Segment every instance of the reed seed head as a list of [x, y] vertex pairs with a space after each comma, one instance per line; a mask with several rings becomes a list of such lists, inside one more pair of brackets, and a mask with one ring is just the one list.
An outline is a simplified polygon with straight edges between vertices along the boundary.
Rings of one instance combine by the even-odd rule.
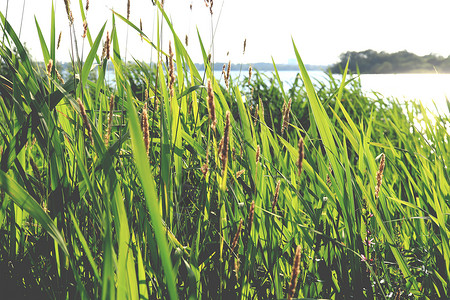
[[297, 281], [297, 278], [299, 274], [300, 270], [300, 268], [301, 246], [299, 244], [296, 249], [296, 253], [294, 259], [292, 270], [291, 278], [288, 292], [288, 296], [287, 299], [292, 299], [295, 293]]
[[217, 122], [215, 108], [214, 94], [211, 81], [212, 80], [208, 79], [207, 84], [208, 101], [209, 115], [210, 120], [211, 124], [211, 128], [215, 131]]
[[299, 139], [298, 144], [299, 157], [297, 162], [298, 172], [299, 176], [300, 176], [302, 172], [302, 168], [304, 157], [304, 144], [303, 139], [300, 135]]
[[109, 144], [109, 140], [112, 128], [113, 111], [114, 107], [114, 95], [111, 95], [109, 105], [108, 124], [107, 131], [105, 137], [105, 142], [106, 148], [107, 148]]
[[74, 20], [73, 17], [72, 12], [70, 8], [70, 0], [64, 0], [66, 11], [69, 21], [69, 24], [72, 25]]
[[277, 204], [279, 196], [279, 192], [281, 183], [280, 179], [279, 181], [278, 179], [276, 187], [275, 192], [272, 203], [272, 210], [273, 214], [275, 212], [275, 208]]
[[201, 168], [201, 171], [204, 176], [205, 178], [207, 174], [207, 173], [209, 169], [209, 168], [207, 163], [204, 163]]
[[106, 58], [108, 61], [110, 58], [110, 40], [109, 31], [107, 31], [106, 39], [104, 45], [102, 54], [102, 58]]
[[243, 54], [245, 54], [246, 49], [247, 39], [244, 40], [243, 50]]
[[260, 152], [261, 150], [259, 145], [257, 145], [256, 154], [256, 163], [258, 163], [260, 159]]
[[379, 169], [376, 176], [377, 184], [375, 188], [375, 197], [377, 198], [379, 197], [379, 193], [381, 189], [382, 180], [385, 166], [385, 156], [384, 152], [381, 156], [380, 165], [379, 164]]
[[226, 64], [224, 64], [222, 68], [222, 74], [225, 80], [226, 78]]
[[283, 131], [287, 129], [290, 119], [290, 112], [292, 103], [292, 99], [289, 99], [289, 100], [286, 106], [286, 103], [283, 104], [282, 119], [282, 125], [281, 134], [283, 134]]
[[174, 83], [175, 81], [174, 66], [173, 60], [174, 54], [172, 50], [171, 43], [169, 40], [169, 75], [170, 79], [169, 83], [170, 97], [173, 98], [174, 96]]
[[89, 10], [89, 3], [90, 5], [89, 0], [87, 0], [86, 3], [86, 8], [85, 6], [86, 12]]
[[188, 35], [185, 35], [185, 43], [186, 47], [187, 47], [189, 43], [188, 42]]
[[255, 127], [258, 119], [258, 116], [259, 104], [257, 104], [255, 108], [254, 115], [253, 114], [254, 121], [254, 125]]
[[207, 146], [206, 155], [206, 162], [202, 165], [201, 170], [201, 171], [205, 178], [206, 178], [207, 173], [209, 169], [208, 164], [209, 166], [209, 145]]
[[245, 174], [245, 169], [243, 169], [239, 171], [236, 173], [236, 179], [240, 177], [244, 172]]
[[[332, 184], [331, 179], [329, 175], [329, 174], [327, 174], [326, 179], [328, 187], [331, 187]], [[331, 174], [333, 173], [331, 164], [330, 162], [328, 169], [330, 174]]]
[[249, 69], [248, 84], [250, 85], [252, 74], [252, 67], [250, 64]]
[[59, 72], [56, 68], [55, 66], [55, 70], [57, 77], [57, 78], [60, 82], [62, 84], [66, 83], [64, 81], [64, 80]]
[[85, 38], [87, 33], [87, 27], [88, 25], [86, 20], [84, 20], [83, 23], [83, 31], [82, 38]]
[[236, 281], [238, 281], [238, 274], [240, 266], [240, 263], [238, 258], [236, 258], [234, 262], [234, 272], [235, 270]]
[[212, 16], [213, 12], [212, 10], [213, 4], [213, 0], [205, 0], [205, 4], [207, 8], [208, 6], [210, 9], [210, 13]]
[[60, 31], [57, 43], [57, 49], [59, 49], [61, 40], [62, 32], [63, 31]]
[[229, 59], [229, 61], [226, 74], [225, 79], [225, 83], [228, 91], [229, 87], [230, 72], [231, 70], [231, 62]]
[[53, 66], [53, 60], [51, 59], [49, 59], [49, 61], [46, 67], [47, 67], [47, 73], [50, 77], [52, 72]]
[[130, 16], [130, 0], [128, 0], [127, 3], [127, 20], [129, 20]]
[[244, 220], [240, 219], [239, 225], [236, 233], [233, 239], [231, 247], [231, 251], [232, 253], [238, 244], [240, 236], [240, 234], [242, 227], [243, 221]]
[[149, 146], [150, 142], [149, 135], [149, 129], [148, 116], [147, 103], [145, 103], [143, 109], [143, 111], [141, 117], [141, 127], [143, 134], [144, 142], [147, 154], [148, 156], [149, 152]]
[[83, 120], [84, 127], [88, 130], [88, 135], [92, 146], [94, 142], [93, 139], [91, 124], [89, 122], [86, 112], [85, 107], [80, 98], [77, 99], [77, 100], [80, 110], [81, 115]]

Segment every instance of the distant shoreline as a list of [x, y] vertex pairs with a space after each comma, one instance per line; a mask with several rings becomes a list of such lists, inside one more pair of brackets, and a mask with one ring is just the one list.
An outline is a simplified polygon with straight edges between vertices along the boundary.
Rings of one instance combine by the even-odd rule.
[[[235, 64], [231, 64], [231, 71], [239, 71], [246, 72], [251, 65], [253, 70], [262, 72], [266, 72], [275, 71], [274, 67], [272, 63], [251, 63]], [[450, 74], [450, 71], [442, 71], [438, 70], [438, 72], [427, 69], [422, 69], [418, 68], [420, 69], [415, 69], [402, 71], [390, 72], [379, 72], [361, 71], [360, 69], [360, 74], [380, 75], [387, 74]], [[316, 65], [306, 64], [305, 66], [308, 71], [319, 71], [328, 72], [331, 70], [332, 74], [342, 74], [336, 70], [332, 65]], [[300, 72], [298, 65], [294, 64], [276, 64], [277, 71], [281, 72], [286, 71], [295, 71]], [[226, 63], [218, 62], [214, 63], [213, 67], [215, 71], [221, 71], [224, 65], [229, 65]], [[62, 62], [60, 64], [63, 70], [69, 69], [72, 63], [68, 62]], [[194, 64], [198, 71], [205, 71], [204, 64], [196, 63]], [[113, 63], [109, 62], [108, 63], [107, 69], [111, 71], [114, 69]], [[41, 67], [45, 67], [43, 62], [37, 62]], [[352, 70], [348, 70], [355, 74], [358, 72]], [[133, 63], [132, 61], [127, 63]]]
[[[263, 63], [259, 62], [257, 63], [231, 64], [231, 70], [248, 70], [251, 65], [254, 70], [263, 71], [275, 71], [274, 67], [272, 63]], [[299, 71], [298, 65], [294, 64], [276, 64], [277, 71]], [[306, 69], [309, 70], [326, 71], [331, 66], [327, 65], [305, 65]], [[222, 70], [223, 66], [229, 63], [217, 62], [213, 66], [215, 70]], [[204, 64], [195, 63], [195, 65], [198, 70], [201, 71], [205, 70]]]

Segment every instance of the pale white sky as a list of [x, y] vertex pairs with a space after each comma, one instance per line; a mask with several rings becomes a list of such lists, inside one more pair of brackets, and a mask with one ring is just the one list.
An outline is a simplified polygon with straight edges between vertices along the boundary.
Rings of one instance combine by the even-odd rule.
[[[308, 64], [330, 64], [338, 61], [340, 54], [348, 50], [359, 51], [369, 49], [391, 52], [406, 50], [421, 55], [434, 53], [446, 56], [450, 55], [450, 0], [436, 0], [421, 1], [413, 0], [380, 0], [376, 1], [356, 0], [277, 0], [214, 0], [212, 20], [203, 0], [165, 0], [165, 9], [173, 21], [178, 36], [184, 41], [186, 35], [190, 36], [188, 51], [194, 62], [203, 62], [197, 36], [196, 28], [198, 28], [206, 49], [210, 48], [212, 31], [215, 30], [214, 45], [214, 61], [223, 62], [230, 60], [234, 63], [271, 62], [271, 57], [279, 64], [287, 63], [289, 59], [295, 58], [291, 37], [294, 39], [304, 62]], [[35, 15], [48, 44], [50, 44], [51, 0], [9, 0], [8, 19], [19, 35], [23, 3], [25, 2], [24, 18], [21, 33], [21, 39], [27, 46], [36, 60], [42, 60], [41, 50], [34, 20]], [[87, 20], [94, 39], [105, 21], [107, 21], [107, 30], [111, 31], [111, 7], [126, 17], [127, 0], [90, 0], [90, 8], [87, 15]], [[127, 59], [130, 60], [132, 55], [140, 60], [149, 61], [151, 57], [155, 58], [155, 53], [148, 44], [142, 43], [135, 30], [128, 28], [128, 44], [126, 40], [127, 32], [127, 25], [117, 18], [118, 32], [122, 56], [124, 56], [127, 44]], [[141, 18], [144, 32], [156, 41], [156, 9], [150, 0], [131, 0], [131, 13], [130, 20], [138, 26]], [[63, 0], [54, 0], [56, 15], [56, 35], [63, 31], [61, 46], [57, 52], [57, 61], [69, 61], [70, 45], [69, 27]], [[72, 6], [78, 43], [82, 45], [82, 26], [78, 0], [72, 0]], [[163, 29], [163, 48], [167, 49], [171, 34], [166, 24]], [[0, 11], [5, 15], [8, 0], [0, 0]], [[247, 50], [243, 56], [243, 41], [247, 39]], [[84, 6], [87, 0], [82, 0]]]

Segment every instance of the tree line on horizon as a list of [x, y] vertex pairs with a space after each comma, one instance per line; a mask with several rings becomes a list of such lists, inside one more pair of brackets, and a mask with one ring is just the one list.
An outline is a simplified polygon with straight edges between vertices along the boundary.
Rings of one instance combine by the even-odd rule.
[[446, 57], [434, 54], [431, 54], [420, 56], [405, 50], [393, 53], [387, 53], [383, 51], [379, 52], [370, 49], [363, 51], [348, 51], [341, 54], [339, 62], [331, 66], [329, 70], [333, 73], [341, 73], [345, 68], [347, 61], [349, 61], [349, 65], [348, 69], [353, 72], [377, 74], [396, 73], [450, 73], [450, 56]]

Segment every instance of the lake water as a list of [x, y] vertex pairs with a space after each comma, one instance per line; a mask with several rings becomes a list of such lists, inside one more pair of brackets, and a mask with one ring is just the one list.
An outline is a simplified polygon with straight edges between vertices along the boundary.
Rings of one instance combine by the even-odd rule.
[[[421, 101], [425, 107], [429, 108], [432, 112], [448, 113], [446, 101], [446, 95], [450, 96], [450, 74], [362, 74], [360, 77], [362, 88], [366, 95], [373, 98], [380, 97], [393, 97], [402, 100], [408, 100]], [[280, 79], [284, 82], [285, 88], [291, 86], [298, 73], [297, 71], [279, 71]], [[308, 73], [312, 81], [322, 81], [329, 76], [321, 71], [309, 71]], [[241, 79], [248, 75], [248, 70], [243, 70], [242, 72], [236, 71], [231, 71], [231, 75], [234, 79], [238, 77]], [[271, 78], [273, 72], [259, 72]], [[216, 78], [221, 78], [221, 72], [216, 70], [215, 74]], [[338, 81], [343, 77], [340, 75], [333, 75]]]
[[[449, 114], [448, 108], [446, 102], [446, 96], [450, 96], [450, 74], [362, 74], [360, 77], [362, 89], [366, 95], [373, 98], [382, 97], [386, 98], [391, 97], [401, 100], [406, 100], [421, 101], [424, 106], [433, 112], [437, 111], [442, 114]], [[285, 89], [290, 88], [296, 77], [299, 71], [280, 71], [279, 75], [284, 84]], [[328, 80], [328, 75], [322, 71], [307, 71], [313, 82]], [[240, 71], [232, 70], [230, 75], [234, 78], [242, 80], [248, 75], [248, 70], [244, 70]], [[272, 71], [259, 72], [266, 78], [269, 83], [269, 78], [273, 78]], [[220, 70], [214, 72], [216, 79], [220, 79], [221, 84], [225, 84]], [[114, 84], [114, 72], [108, 72], [107, 76], [107, 80]], [[336, 79], [340, 81], [342, 77], [341, 75], [333, 75]]]

